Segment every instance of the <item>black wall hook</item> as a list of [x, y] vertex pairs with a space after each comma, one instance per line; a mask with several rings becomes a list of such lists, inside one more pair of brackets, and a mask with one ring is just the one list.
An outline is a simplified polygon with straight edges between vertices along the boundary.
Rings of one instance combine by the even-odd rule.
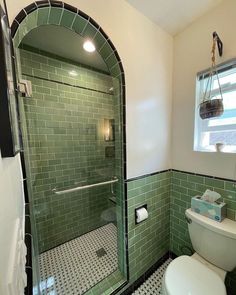
[[218, 49], [220, 57], [223, 55], [223, 43], [217, 33], [218, 32], [213, 32], [213, 38], [216, 38]]

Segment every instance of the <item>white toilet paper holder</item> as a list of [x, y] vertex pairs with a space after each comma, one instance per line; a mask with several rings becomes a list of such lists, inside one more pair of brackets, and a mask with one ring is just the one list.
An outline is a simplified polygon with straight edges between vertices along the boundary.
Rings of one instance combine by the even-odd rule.
[[135, 209], [135, 224], [139, 224], [146, 220], [146, 219], [142, 221], [138, 222], [137, 221], [138, 216], [137, 215], [137, 211], [142, 208], [145, 208], [147, 211], [147, 204], [145, 204], [136, 208]]

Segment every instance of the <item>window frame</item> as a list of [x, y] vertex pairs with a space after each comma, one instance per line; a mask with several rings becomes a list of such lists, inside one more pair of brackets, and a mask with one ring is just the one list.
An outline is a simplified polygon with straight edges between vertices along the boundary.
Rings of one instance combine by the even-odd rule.
[[[201, 120], [199, 114], [199, 106], [202, 100], [203, 95], [202, 90], [204, 90], [206, 86], [205, 83], [209, 76], [211, 68], [207, 69], [197, 73], [196, 78], [195, 106], [194, 127], [194, 141], [193, 150], [200, 152], [216, 152], [215, 145], [209, 145], [204, 147], [203, 142], [204, 141], [203, 136], [206, 136], [207, 132], [227, 131], [236, 130], [236, 124], [230, 124], [214, 126], [209, 126], [210, 120]], [[236, 74], [236, 58], [233, 58], [216, 66], [218, 73], [222, 77], [222, 73], [225, 72], [225, 76], [227, 76], [227, 72], [234, 69]], [[236, 79], [234, 83], [229, 85], [225, 84], [225, 86], [221, 86], [222, 90], [222, 94], [231, 92], [232, 91], [236, 91]], [[236, 145], [225, 145], [224, 152], [231, 153], [236, 153]], [[217, 95], [219, 92], [219, 88], [218, 88], [214, 91]], [[205, 84], [201, 86], [201, 80]]]

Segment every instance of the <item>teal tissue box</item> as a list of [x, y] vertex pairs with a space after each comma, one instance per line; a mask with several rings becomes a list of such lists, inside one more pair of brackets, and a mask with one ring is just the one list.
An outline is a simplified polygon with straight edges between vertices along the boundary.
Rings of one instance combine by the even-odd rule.
[[214, 220], [220, 222], [226, 217], [226, 203], [222, 202], [216, 201], [213, 203], [207, 202], [209, 201], [202, 200], [200, 196], [196, 196], [191, 199], [191, 210], [202, 215], [209, 218]]

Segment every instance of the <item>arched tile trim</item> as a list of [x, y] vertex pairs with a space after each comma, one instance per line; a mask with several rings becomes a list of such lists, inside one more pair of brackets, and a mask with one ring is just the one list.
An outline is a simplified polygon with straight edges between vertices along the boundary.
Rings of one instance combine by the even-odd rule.
[[117, 50], [108, 36], [96, 21], [83, 12], [79, 10], [75, 7], [63, 2], [54, 0], [43, 0], [32, 3], [20, 11], [14, 20], [11, 27], [11, 33], [14, 40], [14, 44], [17, 48], [25, 35], [37, 26], [50, 24], [55, 25], [63, 26], [77, 33], [86, 38], [93, 40], [98, 51], [107, 65], [108, 68], [112, 76], [118, 78], [123, 86], [125, 85], [125, 80], [123, 67]]

